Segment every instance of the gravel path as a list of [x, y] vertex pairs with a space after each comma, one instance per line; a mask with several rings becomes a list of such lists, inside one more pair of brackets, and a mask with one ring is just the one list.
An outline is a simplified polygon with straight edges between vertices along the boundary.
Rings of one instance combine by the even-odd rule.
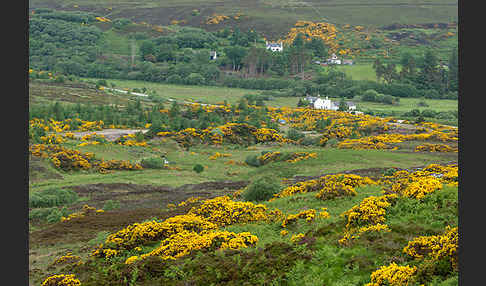
[[94, 133], [98, 134], [101, 134], [105, 136], [106, 140], [110, 141], [114, 141], [120, 137], [124, 135], [134, 134], [138, 132], [146, 133], [149, 129], [104, 129], [100, 131], [91, 131], [77, 132], [73, 132], [75, 138], [80, 138], [85, 135], [88, 134]]

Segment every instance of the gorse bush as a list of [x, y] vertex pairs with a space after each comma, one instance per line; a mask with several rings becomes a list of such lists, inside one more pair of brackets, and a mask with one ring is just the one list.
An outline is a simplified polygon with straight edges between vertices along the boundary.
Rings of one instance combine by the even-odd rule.
[[278, 180], [272, 177], [261, 177], [250, 183], [247, 187], [242, 194], [243, 198], [247, 201], [263, 201], [272, 198], [274, 194], [278, 193], [282, 187]]
[[193, 168], [194, 171], [198, 173], [199, 173], [203, 172], [204, 168], [201, 164], [196, 164]]
[[261, 164], [260, 160], [258, 159], [258, 155], [248, 155], [245, 160], [245, 163], [250, 166], [257, 167], [259, 167]]
[[150, 157], [146, 158], [143, 158], [140, 163], [143, 168], [156, 169], [163, 169], [165, 165], [164, 163], [164, 159], [159, 157]]
[[29, 195], [29, 207], [32, 208], [52, 207], [56, 206], [67, 205], [74, 203], [78, 200], [78, 195], [74, 191], [67, 189], [48, 189], [46, 190], [37, 192]]

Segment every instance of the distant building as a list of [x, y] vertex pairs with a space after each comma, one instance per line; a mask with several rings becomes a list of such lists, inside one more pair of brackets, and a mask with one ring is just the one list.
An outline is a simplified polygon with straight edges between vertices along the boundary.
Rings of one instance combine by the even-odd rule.
[[216, 60], [217, 59], [217, 55], [216, 51], [210, 51], [210, 60]]
[[339, 106], [340, 105], [336, 105], [336, 103], [328, 99], [327, 95], [325, 99], [320, 98], [320, 97], [316, 99], [313, 103], [313, 107], [316, 109], [317, 109], [338, 110]]
[[266, 44], [266, 48], [267, 50], [271, 50], [273, 52], [277, 51], [280, 52], [283, 50], [283, 43], [279, 42], [281, 43], [269, 43], [267, 40]]
[[331, 56], [332, 57], [326, 60], [327, 64], [335, 64], [339, 65], [341, 64], [341, 60], [336, 56], [337, 55], [333, 53]]
[[[314, 109], [339, 110], [339, 102], [335, 102], [330, 100], [327, 96], [323, 99], [319, 96], [317, 97], [307, 97], [305, 98], [310, 104]], [[345, 102], [349, 111], [354, 111], [356, 110], [356, 106], [357, 105], [352, 102]]]

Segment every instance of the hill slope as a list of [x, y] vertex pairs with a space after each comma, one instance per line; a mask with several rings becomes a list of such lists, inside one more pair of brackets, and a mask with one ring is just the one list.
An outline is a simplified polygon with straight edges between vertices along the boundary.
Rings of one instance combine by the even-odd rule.
[[[350, 0], [301, 1], [285, 0], [211, 0], [207, 1], [195, 0], [184, 0], [178, 1], [170, 0], [124, 1], [102, 0], [87, 0], [82, 2], [69, 0], [29, 0], [30, 9], [41, 8], [51, 8], [63, 10], [81, 10], [102, 13], [111, 18], [127, 18], [137, 22], [145, 22], [158, 25], [168, 25], [176, 21], [181, 25], [186, 25], [200, 27], [210, 30], [217, 30], [227, 27], [238, 27], [243, 30], [252, 29], [263, 32], [268, 39], [277, 38], [288, 31], [298, 20], [304, 20], [321, 21], [341, 25], [347, 24], [380, 27], [394, 23], [407, 24], [449, 22], [457, 21], [458, 2], [453, 0], [380, 0], [376, 1]], [[213, 15], [223, 15], [229, 18], [208, 25], [208, 19]]]

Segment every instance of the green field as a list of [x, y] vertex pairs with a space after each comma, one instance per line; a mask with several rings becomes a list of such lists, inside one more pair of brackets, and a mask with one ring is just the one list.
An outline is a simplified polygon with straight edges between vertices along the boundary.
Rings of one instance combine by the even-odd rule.
[[[53, 187], [62, 187], [81, 184], [85, 182], [96, 183], [111, 183], [115, 182], [126, 183], [179, 186], [190, 183], [201, 183], [207, 181], [218, 181], [230, 178], [234, 181], [245, 180], [252, 180], [256, 177], [271, 175], [281, 179], [294, 176], [315, 176], [326, 173], [331, 173], [354, 169], [392, 167], [405, 168], [418, 165], [426, 165], [436, 161], [446, 162], [453, 159], [458, 155], [450, 154], [435, 155], [431, 154], [418, 154], [407, 152], [388, 152], [368, 150], [351, 150], [331, 148], [302, 147], [289, 145], [277, 146], [267, 146], [263, 145], [252, 148], [233, 146], [222, 147], [212, 146], [195, 146], [185, 151], [170, 141], [165, 143], [161, 142], [151, 148], [109, 145], [73, 147], [83, 152], [94, 152], [98, 157], [108, 160], [112, 159], [127, 160], [137, 162], [143, 158], [157, 155], [164, 153], [171, 164], [180, 168], [182, 171], [148, 169], [143, 171], [119, 171], [109, 175], [93, 173], [70, 173], [62, 174], [63, 179], [46, 180], [31, 183], [30, 190], [35, 191]], [[294, 164], [280, 162], [259, 167], [243, 166], [225, 163], [231, 160], [243, 163], [248, 155], [259, 154], [263, 151], [274, 151], [276, 150], [283, 152], [316, 152], [318, 157], [298, 162]], [[208, 158], [216, 152], [232, 154], [230, 157], [213, 160]], [[207, 168], [200, 174], [196, 174], [192, 169], [197, 162]], [[183, 181], [179, 180], [180, 176], [185, 177]]]
[[377, 81], [375, 70], [373, 69], [372, 64], [357, 64], [353, 65], [340, 65], [336, 66], [337, 70], [342, 71], [344, 72], [354, 80], [366, 80]]
[[[245, 94], [257, 94], [261, 91], [244, 89], [206, 86], [195, 86], [153, 83], [141, 81], [123, 80], [108, 80], [109, 84], [114, 83], [118, 89], [129, 88], [141, 88], [145, 87], [149, 90], [155, 91], [157, 95], [164, 99], [170, 99], [192, 101], [212, 104], [221, 103], [225, 100], [231, 104], [237, 103]], [[382, 111], [402, 113], [415, 109], [423, 110], [430, 109], [437, 111], [458, 111], [458, 104], [457, 100], [428, 99], [424, 99], [430, 107], [421, 107], [416, 104], [423, 99], [416, 98], [401, 98], [398, 104], [392, 105], [362, 101], [358, 99], [353, 99], [357, 105], [358, 109], [363, 110]], [[299, 98], [287, 97], [276, 97], [272, 100], [266, 102], [266, 106], [279, 107], [287, 106], [296, 107]], [[350, 74], [358, 74], [364, 77], [372, 76], [368, 65], [359, 65], [357, 66], [343, 66], [340, 68]], [[357, 67], [359, 71], [363, 71], [362, 73], [352, 70]], [[339, 101], [339, 98], [330, 98], [334, 101]]]

